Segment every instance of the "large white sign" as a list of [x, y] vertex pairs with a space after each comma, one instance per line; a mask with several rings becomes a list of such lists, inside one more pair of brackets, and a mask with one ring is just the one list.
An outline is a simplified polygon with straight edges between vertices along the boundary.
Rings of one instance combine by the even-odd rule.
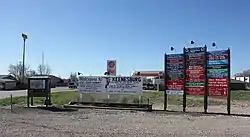
[[142, 93], [143, 82], [142, 77], [134, 76], [124, 77], [126, 76], [117, 77], [113, 77], [95, 76], [79, 76], [78, 87], [78, 91], [82, 93], [93, 92], [100, 92], [105, 93], [103, 92], [110, 93], [134, 93], [138, 94]]

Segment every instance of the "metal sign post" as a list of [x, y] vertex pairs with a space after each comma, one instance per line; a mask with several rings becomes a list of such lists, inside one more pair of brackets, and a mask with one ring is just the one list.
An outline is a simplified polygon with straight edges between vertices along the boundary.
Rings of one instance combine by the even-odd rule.
[[231, 87], [230, 89], [231, 85], [230, 87], [231, 77], [231, 58], [230, 60], [231, 57], [230, 48], [228, 48], [228, 87], [227, 102], [227, 110], [228, 114], [231, 114]]
[[166, 110], [167, 106], [167, 100], [168, 102], [166, 90], [167, 90], [167, 56], [165, 52], [164, 57], [164, 74], [165, 72], [164, 77], [164, 86], [165, 84], [164, 89], [164, 93], [163, 91], [164, 97], [164, 110]]

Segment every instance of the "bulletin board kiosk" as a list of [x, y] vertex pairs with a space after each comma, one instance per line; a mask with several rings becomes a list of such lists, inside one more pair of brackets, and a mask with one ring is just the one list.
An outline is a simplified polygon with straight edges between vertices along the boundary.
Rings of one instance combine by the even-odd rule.
[[27, 101], [27, 106], [30, 107], [30, 105], [33, 105], [33, 98], [36, 97], [44, 97], [44, 103], [46, 106], [47, 108], [49, 105], [53, 105], [51, 103], [51, 84], [50, 77], [48, 76], [33, 76], [28, 78], [28, 84]]

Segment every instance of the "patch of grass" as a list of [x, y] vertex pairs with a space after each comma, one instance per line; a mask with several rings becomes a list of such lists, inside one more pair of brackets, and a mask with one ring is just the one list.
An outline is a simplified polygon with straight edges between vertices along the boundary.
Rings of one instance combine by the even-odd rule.
[[241, 101], [250, 100], [250, 91], [232, 91], [231, 94], [231, 100], [236, 100]]
[[[159, 103], [163, 103], [164, 101], [164, 93], [162, 92], [151, 92], [149, 93], [144, 93], [144, 98], [149, 98], [149, 102], [150, 104], [152, 103], [154, 104]], [[203, 106], [204, 102], [203, 100], [203, 96], [195, 96], [187, 95], [187, 106]], [[183, 96], [181, 95], [168, 95], [167, 99], [167, 103], [170, 105], [180, 105], [180, 107], [183, 103]], [[210, 99], [209, 101], [209, 105], [220, 105], [224, 103], [223, 101]], [[144, 101], [145, 103], [145, 100]]]
[[[75, 101], [79, 99], [79, 94], [76, 92], [72, 91], [69, 91], [65, 92], [60, 92], [52, 93], [51, 95], [51, 99], [53, 104], [61, 105], [69, 103], [71, 101]], [[27, 102], [27, 98], [26, 96], [23, 96], [19, 97], [13, 97], [12, 100], [13, 104], [20, 104], [20, 105], [28, 103]], [[34, 97], [34, 105], [39, 104], [43, 104], [45, 98], [41, 97]], [[10, 98], [6, 98], [4, 99], [0, 99], [0, 105], [10, 105], [11, 100]]]
[[121, 103], [127, 104], [128, 102], [128, 98], [127, 97], [123, 97], [121, 101]]
[[[108, 99], [108, 94], [102, 93], [86, 93], [88, 94], [83, 94], [83, 98], [82, 101], [85, 102], [104, 102], [106, 101], [112, 103], [116, 102], [125, 103], [125, 102], [130, 103], [139, 103], [135, 101], [135, 99], [139, 100], [139, 98], [137, 95], [127, 94], [110, 94], [110, 99]], [[79, 100], [80, 96], [78, 92], [72, 91], [68, 91], [66, 92], [60, 92], [52, 93], [52, 103], [57, 105], [61, 105], [66, 104], [71, 101], [75, 101]], [[164, 92], [145, 92], [141, 97], [141, 103], [147, 104], [149, 100], [150, 105], [151, 104], [163, 104], [164, 100]], [[231, 94], [231, 100], [242, 101], [246, 100], [250, 100], [250, 92], [248, 91], [232, 91]], [[187, 106], [203, 106], [203, 96], [193, 96], [187, 95]], [[173, 105], [179, 105], [181, 106], [183, 102], [183, 98], [182, 95], [168, 95], [168, 104]], [[226, 103], [226, 97], [221, 98], [215, 97], [209, 97], [209, 105], [221, 105]], [[23, 96], [19, 97], [13, 97], [13, 104], [26, 104], [27, 100], [26, 96]], [[39, 104], [43, 104], [44, 102], [44, 98], [36, 97], [38, 98], [34, 97], [34, 105]], [[10, 98], [6, 98], [4, 99], [0, 99], [0, 105], [10, 105]]]

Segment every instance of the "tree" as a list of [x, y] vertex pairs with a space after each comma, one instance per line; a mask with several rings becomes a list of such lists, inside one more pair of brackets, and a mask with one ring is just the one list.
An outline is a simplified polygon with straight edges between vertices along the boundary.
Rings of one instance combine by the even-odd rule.
[[[11, 75], [16, 78], [17, 81], [22, 82], [23, 82], [22, 79], [23, 67], [23, 63], [20, 61], [15, 64], [10, 64], [9, 66], [9, 70], [8, 70], [10, 75]], [[26, 78], [34, 74], [35, 71], [30, 69], [30, 66], [29, 65], [25, 65], [24, 72], [24, 74], [25, 78]]]
[[248, 70], [244, 70], [243, 72], [235, 74], [236, 77], [250, 77], [250, 69], [246, 69]]
[[73, 82], [71, 83], [76, 82], [77, 82], [77, 74], [75, 73], [71, 73], [69, 78], [70, 82]]
[[38, 74], [43, 75], [41, 74], [46, 75], [52, 74], [50, 73], [52, 72], [50, 67], [47, 63], [46, 65], [40, 64], [38, 67], [37, 72], [38, 70]]
[[33, 76], [37, 74], [35, 70], [29, 70], [28, 69], [27, 74], [28, 77]]

